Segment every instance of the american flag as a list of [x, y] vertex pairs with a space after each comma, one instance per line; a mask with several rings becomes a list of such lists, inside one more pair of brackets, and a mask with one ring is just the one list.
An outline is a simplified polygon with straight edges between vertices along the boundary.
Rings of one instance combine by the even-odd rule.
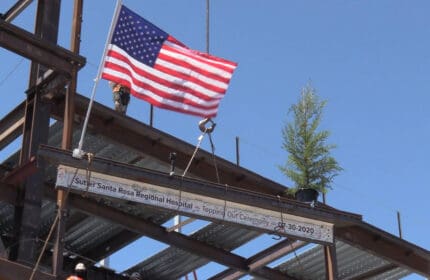
[[132, 11], [122, 4], [112, 35], [112, 38], [108, 46], [104, 66], [102, 70], [102, 78], [121, 84], [130, 88], [131, 94], [156, 106], [166, 109], [203, 117], [216, 117], [220, 100], [224, 97], [230, 80], [237, 64], [224, 59], [190, 49], [170, 35]]

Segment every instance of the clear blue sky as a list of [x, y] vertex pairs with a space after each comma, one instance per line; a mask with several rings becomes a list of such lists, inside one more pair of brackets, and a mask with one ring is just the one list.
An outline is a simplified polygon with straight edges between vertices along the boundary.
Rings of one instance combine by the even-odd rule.
[[[321, 128], [331, 130], [329, 142], [339, 146], [332, 152], [345, 170], [335, 179], [334, 188], [327, 196], [329, 204], [340, 209], [362, 214], [366, 221], [393, 234], [397, 234], [396, 212], [400, 210], [404, 239], [430, 250], [429, 196], [430, 190], [426, 177], [429, 173], [430, 111], [430, 19], [428, 15], [430, 2], [425, 0], [326, 0], [274, 0], [270, 1], [244, 0], [211, 0], [210, 53], [239, 63], [226, 96], [221, 103], [214, 138], [217, 155], [235, 162], [235, 136], [240, 138], [241, 165], [257, 173], [288, 186], [292, 183], [276, 167], [285, 162], [287, 155], [282, 149], [281, 127], [292, 117], [286, 114], [288, 107], [298, 99], [302, 87], [310, 81], [321, 98], [328, 101]], [[194, 49], [204, 51], [206, 47], [206, 1], [142, 0], [128, 0], [123, 3]], [[81, 54], [87, 58], [87, 66], [79, 72], [78, 92], [89, 97], [103, 50], [115, 4], [113, 1], [85, 1], [82, 33]], [[27, 83], [28, 61], [1, 48], [0, 90], [3, 94], [0, 112], [2, 117], [23, 100]], [[199, 118], [155, 108], [154, 126], [192, 144], [197, 144]], [[61, 16], [60, 45], [69, 49], [72, 9], [71, 1], [63, 1], [63, 10]], [[148, 245], [142, 241], [138, 250], [112, 258], [112, 267], [121, 270], [141, 259], [143, 250], [148, 255]], [[132, 98], [128, 113], [132, 117], [147, 124], [149, 119], [149, 104]], [[31, 31], [36, 2], [13, 22]], [[101, 81], [97, 92], [96, 101], [112, 107], [111, 93], [105, 81]], [[239, 251], [243, 255], [251, 254], [268, 245], [264, 239]], [[198, 272], [201, 279], [220, 267], [209, 266]], [[0, 2], [0, 12], [4, 12], [16, 1], [4, 0]], [[204, 148], [209, 149], [208, 139], [204, 139]], [[11, 151], [1, 151], [2, 159]]]

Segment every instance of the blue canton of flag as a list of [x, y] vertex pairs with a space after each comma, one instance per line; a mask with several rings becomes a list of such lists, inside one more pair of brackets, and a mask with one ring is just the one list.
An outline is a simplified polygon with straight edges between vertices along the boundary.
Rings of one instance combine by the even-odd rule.
[[144, 63], [149, 66], [153, 66], [160, 50], [164, 42], [169, 35], [165, 32], [124, 6], [123, 6], [120, 13], [117, 24], [113, 32], [112, 43], [124, 50], [131, 56], [137, 60]]

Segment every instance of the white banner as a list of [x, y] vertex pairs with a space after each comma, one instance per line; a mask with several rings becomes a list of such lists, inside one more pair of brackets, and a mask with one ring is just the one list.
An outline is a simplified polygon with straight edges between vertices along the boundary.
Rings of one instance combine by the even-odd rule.
[[218, 199], [150, 184], [145, 183], [99, 173], [91, 172], [90, 183], [87, 182], [86, 171], [62, 165], [58, 167], [56, 186], [64, 188], [122, 199], [171, 210], [175, 210], [184, 214], [190, 214], [204, 218], [208, 218], [223, 221], [244, 225], [254, 228], [263, 229], [267, 232], [275, 232], [280, 235], [288, 235], [311, 240], [333, 243], [333, 224], [279, 212]]

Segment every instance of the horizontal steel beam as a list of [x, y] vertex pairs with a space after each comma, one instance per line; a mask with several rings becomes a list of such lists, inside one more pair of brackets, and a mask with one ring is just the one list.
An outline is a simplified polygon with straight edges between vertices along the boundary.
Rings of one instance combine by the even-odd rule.
[[9, 173], [7, 174], [3, 180], [6, 184], [16, 185], [24, 182], [27, 177], [35, 173], [36, 173], [37, 169], [36, 164], [36, 159], [33, 155], [33, 157], [29, 158], [31, 159], [20, 166], [14, 169]]
[[[307, 204], [283, 198], [247, 191], [243, 189], [231, 186], [226, 186], [206, 181], [185, 177], [175, 175], [171, 176], [167, 173], [160, 172], [132, 165], [117, 162], [110, 160], [94, 157], [91, 161], [90, 171], [97, 172], [127, 179], [139, 181], [182, 191], [243, 204], [253, 207], [259, 207], [265, 209], [289, 214], [312, 219], [316, 219], [330, 223], [335, 223], [341, 225], [349, 225], [354, 222], [360, 220], [360, 216], [346, 212], [316, 207], [312, 207]], [[87, 160], [82, 160], [72, 157], [71, 152], [64, 150], [44, 145], [41, 145], [38, 152], [39, 156], [54, 164], [61, 164], [84, 169], [88, 168], [88, 164]]]
[[[177, 153], [176, 168], [184, 170], [186, 167], [196, 147], [177, 138], [129, 117], [117, 113], [111, 109], [99, 103], [94, 102], [89, 121], [88, 128], [90, 132], [103, 135], [116, 142], [126, 146], [143, 156], [151, 156], [170, 165], [169, 155], [172, 151]], [[220, 178], [222, 184], [227, 184], [246, 188], [250, 190], [273, 195], [284, 195], [286, 188], [282, 185], [253, 172], [248, 170], [219, 157], [215, 157]], [[189, 173], [209, 181], [217, 182], [217, 179], [212, 154], [203, 150], [199, 150], [189, 169]], [[81, 95], [77, 94], [75, 98], [75, 112], [78, 117], [79, 123], [83, 124], [90, 99]], [[61, 100], [57, 105], [53, 107], [52, 116], [58, 120], [62, 121], [64, 113], [64, 104]], [[196, 124], [196, 133], [201, 133], [198, 129]]]
[[[286, 239], [262, 251], [247, 259], [248, 264], [252, 270], [256, 270], [298, 249], [308, 244], [307, 242], [294, 240], [295, 239]], [[208, 279], [211, 280], [235, 280], [240, 278], [246, 274], [231, 268], [230, 268], [225, 270]], [[294, 279], [292, 276], [290, 279]]]
[[72, 72], [73, 68], [77, 67], [79, 69], [84, 66], [86, 62], [85, 58], [55, 44], [48, 42], [25, 30], [7, 22], [0, 18], [0, 46], [45, 66], [49, 68], [67, 75]]
[[[28, 279], [30, 279], [32, 272], [33, 268], [22, 265], [8, 260], [0, 257], [0, 279], [5, 280]], [[57, 278], [51, 274], [45, 273], [38, 271], [36, 271], [33, 279], [44, 280], [56, 280]]]
[[[24, 119], [26, 104], [26, 100], [16, 107], [0, 120], [0, 150], [1, 150], [10, 144], [22, 134], [25, 117]], [[38, 90], [43, 92], [44, 96], [44, 100], [49, 100], [58, 95], [57, 91], [65, 87], [67, 80], [65, 76], [51, 70], [47, 70], [42, 77], [38, 78], [36, 85], [26, 91], [28, 94], [32, 94]]]
[[419, 247], [404, 240], [382, 231], [366, 223], [362, 222], [358, 225], [339, 228], [335, 230], [336, 239], [338, 239], [353, 246], [372, 253], [389, 261], [401, 267], [407, 268], [426, 277], [430, 277], [430, 252]]
[[12, 185], [6, 184], [3, 182], [1, 183], [0, 184], [0, 201], [5, 202], [12, 205], [16, 205], [18, 194], [18, 192], [16, 187]]
[[150, 221], [132, 216], [124, 212], [107, 206], [101, 205], [95, 201], [92, 201], [79, 195], [69, 194], [68, 199], [68, 205], [80, 211], [105, 219], [122, 226], [132, 231], [142, 234], [159, 241], [192, 253], [212, 260], [220, 264], [237, 269], [237, 270], [244, 271], [252, 275], [266, 279], [288, 279], [285, 275], [278, 271], [268, 268], [262, 268], [257, 271], [250, 271], [245, 258], [219, 248], [214, 247], [201, 241], [195, 240], [188, 236], [177, 232], [168, 232], [165, 227], [160, 226]]

